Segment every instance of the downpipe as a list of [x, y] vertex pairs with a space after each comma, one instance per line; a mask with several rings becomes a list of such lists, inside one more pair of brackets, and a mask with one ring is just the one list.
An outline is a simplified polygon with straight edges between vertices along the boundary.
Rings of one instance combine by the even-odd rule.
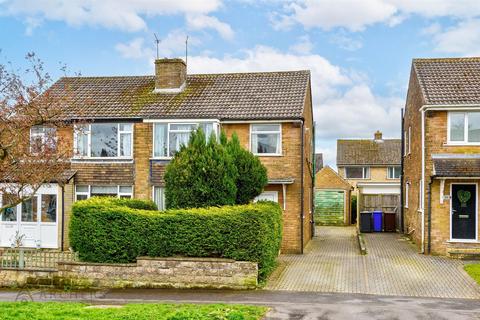
[[430, 254], [431, 252], [431, 197], [431, 189], [433, 182], [433, 181], [432, 177], [430, 177], [428, 185], [427, 193], [428, 209], [427, 207], [428, 212], [427, 213], [428, 229], [427, 250], [427, 254]]

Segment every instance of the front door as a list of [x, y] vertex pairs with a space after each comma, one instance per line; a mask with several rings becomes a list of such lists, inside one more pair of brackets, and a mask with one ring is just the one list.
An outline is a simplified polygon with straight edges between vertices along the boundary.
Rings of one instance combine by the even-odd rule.
[[452, 240], [476, 240], [477, 215], [477, 188], [475, 184], [452, 184], [451, 205], [451, 236]]

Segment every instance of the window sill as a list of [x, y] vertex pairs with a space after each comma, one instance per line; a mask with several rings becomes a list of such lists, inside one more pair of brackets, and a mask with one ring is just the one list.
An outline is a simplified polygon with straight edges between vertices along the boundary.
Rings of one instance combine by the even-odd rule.
[[457, 143], [453, 142], [448, 142], [443, 144], [443, 146], [449, 147], [462, 146], [480, 146], [480, 142], [471, 143], [467, 142], [461, 142]]
[[133, 158], [90, 158], [86, 157], [84, 158], [73, 158], [72, 157], [71, 162], [80, 163], [103, 163], [107, 162], [124, 163], [133, 163]]
[[475, 239], [470, 240], [466, 239], [451, 239], [446, 242], [448, 243], [480, 243], [480, 241], [479, 241]]

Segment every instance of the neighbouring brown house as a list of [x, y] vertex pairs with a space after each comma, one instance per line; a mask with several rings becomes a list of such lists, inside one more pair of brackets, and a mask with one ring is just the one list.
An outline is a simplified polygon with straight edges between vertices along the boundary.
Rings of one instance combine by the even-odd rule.
[[[71, 104], [64, 109], [68, 120], [88, 119], [88, 124], [81, 130], [63, 129], [56, 133], [69, 140], [72, 157], [68, 183], [64, 185], [49, 184], [39, 190], [35, 199], [39, 200], [38, 212], [32, 212], [32, 216], [40, 215], [42, 201], [50, 201], [50, 218], [47, 223], [39, 218], [36, 223], [27, 225], [21, 221], [21, 204], [0, 219], [0, 246], [9, 247], [16, 230], [25, 235], [24, 246], [67, 250], [69, 248], [68, 229], [72, 205], [75, 201], [95, 196], [110, 196], [145, 199], [153, 199], [160, 209], [164, 209], [164, 174], [166, 166], [181, 144], [186, 143], [192, 131], [201, 126], [206, 133], [225, 131], [228, 136], [236, 132], [242, 145], [259, 157], [268, 170], [269, 182], [260, 198], [279, 202], [284, 213], [284, 228], [282, 252], [301, 253], [312, 236], [313, 210], [313, 126], [310, 71], [302, 71], [187, 75], [185, 62], [180, 59], [157, 59], [155, 63], [155, 75], [107, 77], [67, 77], [59, 79], [51, 88], [52, 94], [63, 95], [67, 87]], [[42, 134], [42, 128], [35, 128], [35, 134]]]
[[[396, 214], [397, 228], [400, 224], [400, 189], [401, 161], [401, 139], [384, 139], [381, 131], [376, 131], [373, 139], [341, 139], [337, 140], [337, 166], [339, 175], [351, 184], [355, 188], [353, 193], [357, 198], [357, 216], [362, 211], [368, 211], [379, 210]], [[359, 222], [360, 218], [355, 220]]]
[[316, 175], [315, 180], [315, 213], [314, 215], [315, 223], [321, 225], [347, 225], [351, 224], [351, 192], [353, 189], [352, 185], [345, 180], [340, 175], [327, 165], [320, 170]]
[[410, 233], [422, 252], [460, 257], [471, 256], [480, 254], [478, 207], [480, 172], [480, 58], [444, 58], [440, 59], [414, 59], [412, 63], [404, 119], [404, 203], [406, 232]]

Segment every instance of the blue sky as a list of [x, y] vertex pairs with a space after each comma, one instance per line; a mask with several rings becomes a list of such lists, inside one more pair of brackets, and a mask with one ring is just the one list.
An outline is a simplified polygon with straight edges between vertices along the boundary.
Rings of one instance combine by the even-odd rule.
[[127, 75], [152, 74], [155, 51], [153, 32], [161, 38], [160, 55], [168, 57], [183, 57], [185, 37], [189, 36], [189, 73], [288, 70], [311, 69], [315, 120], [317, 124], [317, 150], [325, 153], [326, 162], [334, 166], [336, 138], [371, 137], [378, 128], [387, 137], [399, 137], [399, 116], [404, 103], [412, 58], [419, 57], [474, 56], [480, 54], [480, 0], [301, 0], [295, 1], [255, 0], [156, 0], [127, 1], [123, 0], [84, 1], [72, 0], [0, 0], [0, 37], [1, 59], [22, 67], [26, 53], [33, 51], [45, 62], [49, 72], [55, 77], [61, 76], [60, 63], [67, 64], [70, 75], [79, 72], [83, 75]]

